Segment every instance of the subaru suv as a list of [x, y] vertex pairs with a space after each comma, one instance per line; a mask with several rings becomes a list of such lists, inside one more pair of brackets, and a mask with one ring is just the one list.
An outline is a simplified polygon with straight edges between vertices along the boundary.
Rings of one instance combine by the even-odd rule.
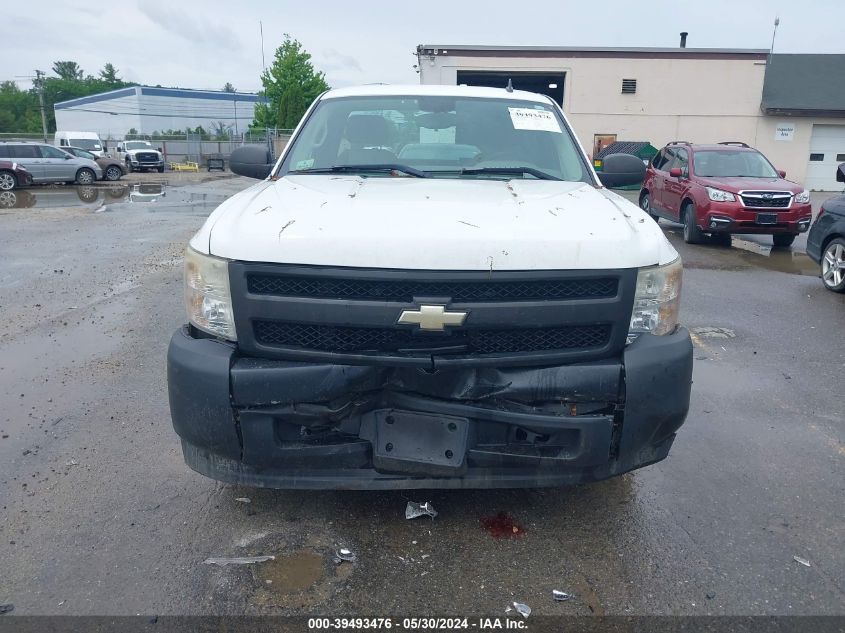
[[676, 140], [664, 147], [651, 161], [639, 196], [639, 206], [657, 221], [660, 217], [684, 224], [683, 236], [686, 243], [699, 243], [706, 232], [712, 235], [749, 234], [772, 234], [774, 246], [789, 247], [797, 235], [809, 228], [812, 216], [809, 192], [799, 185], [785, 179], [786, 173], [778, 170], [759, 152], [743, 143], [727, 142], [711, 145], [700, 145]]

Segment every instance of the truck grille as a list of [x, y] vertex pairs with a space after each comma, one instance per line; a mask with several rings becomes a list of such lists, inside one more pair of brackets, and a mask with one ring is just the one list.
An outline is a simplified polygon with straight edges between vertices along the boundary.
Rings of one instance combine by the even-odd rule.
[[618, 279], [606, 277], [586, 279], [566, 279], [511, 281], [477, 281], [469, 282], [447, 281], [431, 282], [407, 280], [367, 280], [297, 277], [262, 274], [248, 274], [246, 283], [251, 294], [357, 300], [383, 300], [403, 302], [413, 302], [415, 297], [448, 297], [454, 302], [515, 301], [525, 301], [612, 297], [617, 293]]
[[138, 152], [136, 155], [139, 162], [143, 163], [144, 162], [158, 162], [159, 160], [158, 154], [151, 152]]
[[[229, 276], [239, 350], [242, 355], [300, 361], [343, 363], [377, 363], [426, 367], [454, 365], [507, 365], [575, 362], [618, 355], [625, 347], [636, 283], [637, 269], [599, 270], [447, 271], [339, 268], [230, 261]], [[427, 332], [418, 326], [397, 323], [403, 311], [414, 311], [427, 304], [444, 306], [447, 311], [466, 313], [463, 323]]]
[[791, 202], [792, 196], [789, 192], [751, 192], [747, 191], [740, 194], [743, 203], [746, 207], [757, 208], [788, 208]]
[[468, 330], [458, 331], [453, 334], [418, 334], [410, 330], [394, 328], [369, 328], [325, 326], [260, 320], [253, 323], [256, 340], [265, 345], [295, 347], [325, 351], [345, 352], [402, 351], [421, 351], [460, 347], [462, 352], [488, 354], [598, 348], [607, 344], [612, 328], [607, 324], [546, 328], [482, 330]]

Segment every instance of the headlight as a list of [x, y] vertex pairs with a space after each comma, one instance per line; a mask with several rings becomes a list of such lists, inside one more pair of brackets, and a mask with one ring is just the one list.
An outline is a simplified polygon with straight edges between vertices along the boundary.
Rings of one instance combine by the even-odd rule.
[[732, 193], [709, 187], [706, 187], [706, 189], [708, 196], [712, 201], [727, 202], [731, 202], [735, 200], [735, 196]]
[[185, 303], [189, 321], [196, 327], [211, 334], [233, 341], [237, 339], [233, 315], [227, 261], [219, 258], [203, 255], [188, 247], [185, 256]]
[[810, 200], [810, 191], [804, 190], [796, 195], [794, 199], [796, 203], [808, 203]]
[[648, 332], [657, 335], [671, 334], [678, 324], [683, 267], [680, 257], [667, 265], [643, 268], [638, 271], [635, 297], [628, 338], [629, 342], [642, 333]]

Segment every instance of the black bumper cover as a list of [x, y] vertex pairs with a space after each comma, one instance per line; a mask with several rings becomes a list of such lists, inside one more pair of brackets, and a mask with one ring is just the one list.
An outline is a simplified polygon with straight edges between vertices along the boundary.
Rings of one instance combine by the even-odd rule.
[[[622, 358], [549, 367], [461, 368], [428, 372], [415, 368], [296, 362], [239, 357], [233, 345], [214, 340], [191, 337], [186, 327], [173, 334], [168, 354], [168, 379], [172, 422], [181, 439], [186, 463], [197, 472], [221, 481], [261, 487], [323, 489], [481, 488], [557, 486], [602, 480], [664, 459], [688, 411], [692, 371], [692, 345], [686, 329], [661, 338], [645, 334], [626, 348]], [[466, 454], [457, 470], [421, 464], [406, 472], [374, 451], [380, 421], [393, 412], [417, 412], [466, 422]]]

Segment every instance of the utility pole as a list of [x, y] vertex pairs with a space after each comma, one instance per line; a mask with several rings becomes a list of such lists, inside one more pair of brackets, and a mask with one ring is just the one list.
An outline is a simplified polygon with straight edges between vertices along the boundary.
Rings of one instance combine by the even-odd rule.
[[48, 138], [46, 118], [43, 91], [43, 79], [45, 72], [35, 69], [36, 77], [34, 83], [38, 92], [42, 123], [43, 137], [44, 143], [48, 142]]
[[234, 116], [235, 131], [236, 137], [238, 134], [238, 123], [237, 106], [236, 89], [233, 93]]
[[779, 24], [779, 16], [775, 16], [774, 25], [771, 45], [769, 55], [768, 62], [770, 66], [772, 62], [776, 34]]

